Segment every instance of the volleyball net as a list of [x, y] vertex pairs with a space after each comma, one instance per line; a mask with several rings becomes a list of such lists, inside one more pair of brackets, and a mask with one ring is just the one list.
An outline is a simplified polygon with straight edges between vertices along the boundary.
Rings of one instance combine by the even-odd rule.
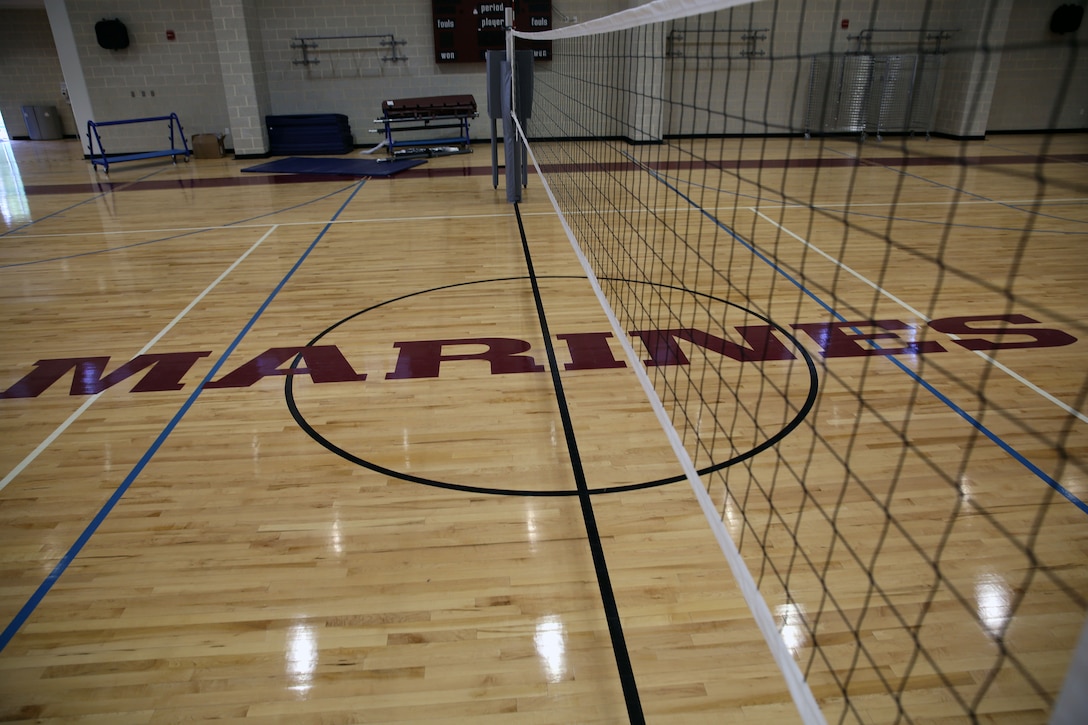
[[773, 651], [809, 721], [894, 722], [1044, 719], [1055, 708], [1088, 605], [1086, 399], [1084, 265], [1075, 251], [1088, 233], [1085, 135], [1047, 133], [983, 138], [1019, 68], [1048, 64], [1046, 84], [1036, 84], [1033, 128], [1077, 128], [1085, 54], [1067, 34], [1025, 38], [1009, 3], [876, 2], [861, 28], [849, 29], [836, 4], [773, 0], [751, 3], [659, 2], [551, 33], [514, 35], [551, 41], [550, 60], [535, 63], [531, 116], [519, 120], [529, 155], [622, 340], [658, 406], [682, 464], [715, 525]]

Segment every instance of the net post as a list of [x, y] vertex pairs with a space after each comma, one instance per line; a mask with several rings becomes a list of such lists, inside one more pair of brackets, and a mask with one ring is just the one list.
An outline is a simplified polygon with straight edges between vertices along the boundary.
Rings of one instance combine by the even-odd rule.
[[1048, 725], [1072, 725], [1084, 721], [1088, 713], [1088, 694], [1082, 684], [1088, 674], [1088, 620], [1086, 620], [1079, 639], [1062, 688], [1057, 699]]
[[505, 10], [506, 50], [506, 62], [502, 69], [504, 73], [502, 95], [503, 136], [505, 163], [505, 175], [507, 202], [516, 203], [521, 200], [521, 150], [517, 127], [513, 120], [516, 106], [516, 62], [514, 48], [514, 9], [508, 6]]
[[513, 107], [514, 81], [514, 75], [513, 71], [515, 67], [514, 50], [514, 11], [513, 7], [506, 7], [504, 11], [505, 15], [505, 40], [507, 57], [507, 61], [511, 70], [510, 81], [511, 107]]

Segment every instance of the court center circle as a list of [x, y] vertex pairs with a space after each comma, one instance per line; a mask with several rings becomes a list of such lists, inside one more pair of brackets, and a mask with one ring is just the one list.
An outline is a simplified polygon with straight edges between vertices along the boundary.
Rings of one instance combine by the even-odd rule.
[[[294, 375], [286, 375], [284, 393], [289, 412], [302, 430], [330, 452], [357, 465], [394, 478], [428, 486], [474, 493], [531, 496], [577, 496], [579, 492], [573, 485], [568, 489], [542, 489], [513, 485], [482, 485], [451, 475], [413, 472], [411, 460], [394, 461], [389, 449], [399, 447], [387, 432], [397, 425], [393, 411], [396, 400], [390, 396], [368, 396], [366, 386], [390, 384], [375, 374], [350, 390], [363, 392], [359, 400], [359, 411], [383, 406], [389, 414], [369, 415], [369, 422], [341, 427], [334, 436], [331, 423], [320, 420], [319, 401], [301, 401]], [[718, 471], [750, 458], [775, 445], [797, 427], [812, 409], [818, 390], [817, 367], [811, 355], [790, 331], [763, 315], [712, 295], [680, 287], [645, 282], [602, 278], [602, 282], [620, 282], [632, 285], [643, 285], [691, 296], [705, 304], [721, 306], [760, 321], [790, 343], [790, 350], [806, 364], [807, 375], [789, 377], [801, 379], [787, 404], [790, 412], [781, 421], [767, 426], [769, 433], [720, 461], [713, 461], [696, 469], [701, 476]], [[307, 347], [329, 344], [331, 337], [348, 332], [349, 326], [372, 317], [383, 332], [396, 327], [396, 309], [401, 305], [439, 296], [435, 301], [439, 310], [449, 309], [441, 295], [462, 294], [470, 290], [475, 298], [481, 285], [522, 285], [531, 278], [522, 276], [471, 281], [420, 290], [381, 302], [351, 314], [332, 324], [308, 342]], [[434, 447], [457, 445], [440, 439], [455, 413], [443, 410], [438, 399], [448, 396], [443, 383], [456, 385], [439, 377], [414, 386], [433, 393], [435, 417]], [[651, 479], [594, 487], [590, 481], [589, 494], [615, 493], [664, 485], [686, 479], [682, 472]], [[572, 281], [585, 287], [587, 283], [583, 276], [537, 276], [538, 282], [559, 284]], [[338, 388], [329, 392], [342, 402], [345, 389], [338, 385], [325, 386], [307, 385], [306, 390]], [[631, 375], [633, 371], [623, 368], [616, 370], [601, 370], [596, 374]], [[524, 382], [527, 377], [550, 380], [550, 376], [512, 376], [502, 376], [511, 381]], [[512, 429], [499, 419], [495, 426], [498, 436]], [[529, 353], [540, 363], [543, 353], [535, 344]], [[373, 443], [377, 429], [387, 430], [382, 443]], [[392, 353], [385, 363], [386, 369], [391, 369]], [[298, 367], [301, 360], [298, 356], [290, 367]], [[361, 434], [345, 436], [345, 430]], [[577, 436], [578, 424], [576, 420], [573, 425]], [[460, 456], [455, 449], [450, 455]], [[549, 326], [555, 324], [549, 316]]]

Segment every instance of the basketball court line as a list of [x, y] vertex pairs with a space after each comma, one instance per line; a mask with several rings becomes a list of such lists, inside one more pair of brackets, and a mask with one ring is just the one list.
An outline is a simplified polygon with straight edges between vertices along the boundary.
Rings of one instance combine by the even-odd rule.
[[[738, 199], [744, 198], [756, 200], [758, 207], [789, 209], [806, 209], [817, 211], [841, 208], [847, 211], [863, 206], [873, 207], [926, 206], [944, 206], [976, 204], [995, 204], [1017, 212], [1075, 224], [1088, 224], [1085, 220], [1073, 219], [1024, 208], [1018, 205], [1039, 205], [1042, 200], [1003, 201], [975, 195], [975, 200], [962, 202], [876, 202], [861, 204], [853, 204], [849, 202], [832, 204], [765, 202], [759, 195], [728, 192], [717, 186], [693, 182], [686, 178], [659, 173], [649, 164], [639, 161], [628, 152], [618, 151], [629, 158], [640, 168], [662, 181], [669, 180], [688, 187], [716, 191]], [[1005, 227], [938, 220], [915, 219], [907, 217], [893, 217], [885, 215], [855, 213], [856, 216], [938, 226], [945, 228], [981, 229], [995, 231], [1023, 232], [1021, 227]], [[1059, 230], [1034, 228], [1034, 233], [1079, 236], [1088, 235], [1088, 231]], [[655, 208], [649, 211], [655, 214], [683, 210], [675, 208]], [[701, 208], [715, 212], [722, 209], [731, 210], [733, 206], [707, 206]], [[1084, 199], [1063, 199], [1062, 203], [1080, 203]], [[924, 177], [906, 174], [910, 178], [928, 182]], [[623, 209], [622, 213], [631, 213], [631, 209]], [[955, 188], [940, 184], [934, 185], [946, 188]], [[738, 181], [748, 181], [737, 176]]]
[[[106, 194], [113, 191], [168, 191], [217, 188], [231, 188], [242, 189], [249, 187], [319, 183], [334, 181], [347, 182], [375, 178], [341, 175], [283, 174], [266, 176], [225, 176], [195, 177], [179, 177], [172, 179], [147, 181], [138, 179], [140, 186], [132, 188], [133, 182], [114, 183], [107, 181], [84, 183], [50, 184], [24, 184], [24, 193], [28, 195], [63, 194], [70, 195], [95, 192], [103, 189]], [[470, 175], [483, 175], [484, 169], [480, 167], [480, 171]]]
[[[1056, 154], [1044, 153], [1035, 155], [1042, 160], [1055, 163], [1066, 163], [1083, 166], [1088, 166], [1088, 159], [1073, 159], [1063, 158], [1061, 154]], [[988, 140], [988, 142], [994, 148], [1000, 149], [1014, 153], [1028, 155], [1029, 152], [1019, 149], [1001, 144]]]
[[[141, 349], [136, 353], [136, 357], [146, 353], [201, 301], [208, 294], [232, 272], [281, 225], [254, 225], [239, 223], [229, 223], [224, 226], [193, 228], [191, 234], [214, 230], [231, 229], [269, 229], [266, 233], [235, 261], [215, 280], [187, 305], [184, 309]], [[0, 492], [43, 452], [106, 392], [95, 393], [43, 440], [39, 445], [0, 480]], [[0, 269], [6, 269], [127, 249], [156, 242], [179, 238], [187, 235], [181, 234], [168, 239], [152, 240], [130, 245], [74, 255], [1, 266]], [[244, 220], [243, 222], [288, 211], [332, 197], [356, 186], [354, 184], [305, 202]], [[111, 236], [117, 234], [136, 233], [127, 231], [103, 231], [95, 234], [103, 236]], [[63, 235], [27, 235], [19, 238], [31, 238]], [[94, 234], [68, 234], [62, 236], [93, 236]], [[315, 221], [298, 224], [312, 225], [319, 223]]]
[[[243, 222], [222, 224], [224, 225], [193, 227], [168, 227], [125, 230], [109, 230], [81, 233], [54, 233], [19, 235], [18, 239], [35, 239], [96, 236], [107, 236], [133, 234], [214, 231], [226, 229], [265, 228], [269, 224], [250, 224]], [[451, 220], [468, 219], [508, 218], [514, 216], [510, 213], [488, 213], [478, 214], [382, 217], [353, 220], [339, 220], [330, 223], [337, 225], [364, 223], [383, 223], [407, 221]], [[277, 226], [308, 226], [327, 223], [320, 221], [277, 222]], [[539, 216], [551, 214], [551, 212], [525, 212], [524, 216]], [[297, 207], [290, 208], [269, 213], [268, 215], [277, 214]], [[321, 198], [327, 198], [344, 189]]]
[[[0, 232], [0, 237], [9, 236], [20, 230], [64, 213], [78, 207], [105, 197], [116, 191], [122, 190], [129, 186], [140, 182], [164, 171], [166, 169], [159, 169], [131, 182], [124, 183], [64, 208], [50, 213], [40, 218], [32, 220], [22, 225], [9, 230], [5, 232]], [[25, 185], [24, 187], [24, 193], [26, 193]]]
[[[891, 163], [887, 163], [887, 159], [880, 159], [876, 158], [866, 159], [850, 155], [838, 149], [830, 148], [832, 152], [841, 154], [848, 158], [858, 158], [864, 165], [887, 170], [902, 177], [926, 183], [976, 199], [993, 203], [999, 203], [981, 194], [973, 192], [942, 182], [934, 180]], [[1054, 219], [1062, 221], [1071, 221], [1064, 218], [1036, 211], [1030, 211], [1005, 204], [999, 204], [1018, 212], [1032, 214], [1044, 218]], [[1042, 157], [1030, 158], [1030, 162], [1044, 163]]]
[[[943, 404], [1004, 451], [1025, 468], [1082, 511], [1088, 515], [1088, 503], [1084, 502], [973, 416], [954, 402], [916, 372], [893, 355], [886, 355], [881, 357], [898, 368], [933, 395]], [[736, 233], [707, 210], [701, 207], [697, 203], [651, 169], [645, 169], [646, 172], [686, 201], [694, 208], [729, 235], [786, 280], [841, 322], [850, 322], [847, 318], [761, 252], [752, 244]], [[855, 334], [863, 334], [861, 330], [853, 328]], [[874, 342], [873, 346], [879, 349], [879, 344]]]
[[[17, 239], [40, 239], [100, 236], [121, 236], [131, 234], [202, 232], [228, 229], [267, 228], [268, 224], [250, 224], [241, 222], [210, 226], [190, 227], [163, 227], [126, 230], [107, 230], [78, 233], [74, 232], [30, 234], [18, 235]], [[422, 216], [392, 216], [361, 219], [337, 220], [333, 224], [341, 225], [422, 221], [509, 218], [511, 213], [483, 213], [479, 214], [453, 214]], [[958, 202], [946, 201], [918, 202], [900, 202], [895, 206], [939, 206], [1041, 204], [1076, 204], [1088, 202], [1088, 197], [1073, 197], [1069, 198], [1014, 200], [974, 200]], [[890, 202], [791, 204], [761, 201], [756, 207], [742, 207], [750, 210], [763, 209], [807, 209], [816, 210], [863, 207], [876, 208], [894, 206]], [[306, 226], [323, 223], [318, 221], [293, 221], [276, 223], [281, 227]], [[685, 210], [689, 207], [654, 207], [653, 211], [658, 214]], [[551, 216], [555, 211], [523, 211], [523, 217]], [[735, 208], [721, 205], [703, 208], [713, 211]], [[1088, 234], [1088, 232], [1074, 232], [1054, 230], [1055, 234]], [[304, 204], [311, 203], [339, 193], [342, 189]], [[643, 210], [620, 209], [621, 214]], [[1088, 221], [1070, 220], [1087, 225]], [[268, 215], [280, 213], [286, 209], [268, 213]], [[584, 214], [593, 212], [574, 212]]]
[[[746, 198], [756, 200], [760, 208], [775, 209], [805, 209], [815, 211], [838, 209], [850, 211], [856, 208], [867, 207], [938, 206], [997, 205], [1025, 214], [1033, 214], [1050, 219], [1077, 224], [1088, 224], [1088, 220], [1073, 219], [1023, 208], [1027, 205], [1039, 206], [1054, 203], [1084, 203], [1087, 198], [1010, 200], [989, 199], [984, 197], [969, 201], [896, 202], [840, 203], [788, 203], [767, 201], [755, 194], [744, 194], [727, 191], [718, 186], [694, 182], [683, 177], [660, 174], [660, 178], [669, 179], [688, 187], [716, 191], [738, 199]], [[951, 223], [946, 220], [930, 220], [905, 217], [892, 217], [885, 215], [853, 213], [858, 216], [940, 226], [944, 228], [963, 228], [1001, 231], [1022, 232], [1021, 227], [1005, 227], [957, 222]], [[1062, 235], [1088, 235], [1088, 231], [1035, 228], [1032, 232]], [[704, 208], [716, 211], [724, 207], [718, 206]], [[925, 181], [924, 177], [909, 175], [916, 179]], [[650, 169], [650, 165], [640, 164], [643, 169]], [[657, 209], [659, 213], [671, 209]], [[627, 213], [633, 210], [626, 209], [620, 211]], [[748, 181], [737, 176], [739, 181]]]
[[[148, 244], [175, 239], [185, 235], [225, 229], [262, 228], [266, 226], [246, 223], [264, 216], [269, 216], [300, 207], [332, 196], [352, 187], [344, 187], [321, 197], [281, 210], [224, 225], [203, 227], [105, 231], [99, 233], [105, 236], [140, 233], [180, 232], [179, 236], [158, 240], [150, 240], [111, 249], [0, 266], [0, 270], [5, 269], [127, 249]], [[774, 226], [808, 247], [919, 318], [928, 322], [930, 318], [846, 265], [828, 255], [817, 247], [761, 212], [759, 208], [808, 208], [813, 209], [841, 207], [846, 208], [891, 206], [891, 202], [867, 202], [856, 204], [845, 203], [835, 204], [773, 204], [747, 208]], [[1067, 413], [1074, 416], [1083, 422], [1088, 422], [1088, 416], [1065, 403], [1003, 364], [979, 351], [973, 351], [983, 359]], [[510, 217], [509, 213], [395, 217], [385, 217], [361, 220], [335, 220], [331, 223], [346, 224], [465, 219], [496, 218]], [[1040, 200], [994, 200], [971, 193], [975, 198], [969, 201], [917, 202], [905, 202], [897, 206], [949, 206], [954, 204], [1001, 205], [1019, 211], [1025, 211], [1012, 205], [1029, 203], [1038, 204]], [[19, 235], [20, 239], [74, 236], [89, 236], [74, 234]], [[1045, 200], [1049, 203], [1078, 203], [1085, 200], [1080, 198]], [[103, 193], [48, 216], [55, 215], [103, 196]], [[311, 225], [318, 222], [288, 222], [275, 226], [300, 226]], [[546, 216], [553, 212], [524, 212], [524, 216]], [[9, 234], [50, 217], [46, 216], [5, 234]], [[11, 478], [5, 477], [0, 483], [1, 491]], [[706, 207], [710, 211], [717, 211], [723, 207]], [[1058, 231], [1054, 233], [1079, 234], [1083, 232], [1065, 232]], [[907, 173], [893, 168], [885, 167], [898, 173]], [[925, 179], [911, 174], [905, 174], [914, 178]], [[161, 169], [145, 177], [159, 173]], [[665, 176], [655, 173], [660, 179]], [[656, 213], [663, 213], [659, 208]]]
[[[250, 225], [244, 223], [296, 209], [330, 198], [353, 187], [347, 186], [335, 191], [295, 205], [242, 220], [215, 227], [195, 228], [188, 230], [175, 230], [180, 233], [166, 238], [147, 240], [110, 248], [24, 262], [0, 265], [0, 270], [56, 261], [60, 261], [130, 249], [151, 244], [173, 240], [213, 230], [248, 228], [264, 228], [268, 225]], [[125, 230], [113, 230], [109, 231], [82, 233], [67, 233], [57, 236], [86, 238], [96, 236], [108, 237], [117, 234], [135, 233]], [[19, 235], [18, 239], [44, 238], [52, 235]], [[150, 231], [140, 233], [161, 233], [171, 230]], [[315, 221], [308, 224], [317, 224], [322, 223]]]
[[579, 503], [615, 659], [629, 719], [632, 725], [646, 723], [630, 657], [623, 632], [621, 618], [603, 550], [603, 545], [596, 521], [591, 494], [583, 466], [556, 355], [530, 250], [518, 204], [513, 204], [517, 220], [527, 271], [532, 288], [536, 312], [543, 339], [551, 380], [562, 423], [569, 456], [578, 494]]
[[[185, 235], [225, 229], [266, 228], [266, 225], [246, 223], [253, 220], [298, 208], [333, 196], [351, 187], [344, 188], [288, 208], [251, 218], [218, 226], [102, 231], [90, 235], [74, 233], [19, 235], [20, 239], [99, 235], [108, 236], [141, 233], [180, 232], [179, 236], [158, 240], [151, 240], [109, 249], [0, 266], [0, 270], [111, 252], [179, 238]], [[761, 208], [805, 208], [809, 209], [871, 207], [891, 206], [892, 202], [868, 202], [855, 204], [848, 203], [830, 204], [761, 204], [757, 207], [746, 208], [830, 261], [920, 319], [929, 322], [929, 317], [801, 237], [762, 213]], [[1088, 424], [1088, 416], [1062, 401], [1003, 364], [979, 351], [973, 351], [980, 357], [1067, 413]], [[360, 220], [333, 220], [333, 224], [356, 224], [419, 221], [501, 218], [510, 217], [509, 212], [480, 214], [384, 217]], [[969, 201], [905, 202], [896, 206], [950, 206], [954, 204], [988, 205], [997, 204], [1015, 209], [1014, 204], [1039, 203], [1039, 200], [995, 200], [973, 195], [977, 198]], [[1046, 203], [1081, 203], [1088, 198], [1047, 199]], [[286, 222], [275, 226], [308, 226], [319, 222]], [[655, 209], [655, 214], [681, 210], [686, 207], [670, 207], [663, 209]], [[525, 216], [550, 216], [550, 212], [518, 212]], [[0, 491], [11, 480], [6, 477], [0, 483]], [[714, 213], [724, 207], [705, 207]], [[1070, 234], [1084, 234], [1084, 232], [1054, 232]]]
[[286, 273], [224, 351], [124, 479], [70, 547], [0, 635], [0, 653], [11, 640], [106, 519], [197, 400], [207, 383], [212, 380], [283, 288], [332, 227], [331, 222], [343, 212], [366, 183], [365, 179], [358, 182], [349, 196]]
[[[846, 322], [846, 318], [834, 310], [768, 258], [763, 255], [751, 244], [732, 231], [712, 214], [723, 207], [701, 207], [670, 182], [669, 178], [640, 163], [643, 170], [689, 203], [690, 208], [694, 208], [707, 217], [762, 260], [841, 321]], [[932, 319], [838, 260], [832, 257], [759, 211], [759, 207], [739, 207], [754, 213], [797, 240], [913, 314], [928, 322]], [[1088, 415], [1083, 414], [1009, 368], [979, 351], [975, 351], [983, 358], [1065, 412], [1073, 415], [1083, 422], [1088, 422]], [[1082, 501], [1020, 455], [1016, 452], [1013, 456], [1081, 509], [1088, 513], [1088, 504]], [[986, 435], [993, 438], [991, 434], [965, 412], [958, 408], [943, 394], [936, 393], [941, 400], [964, 416], [968, 416], [968, 421]], [[975, 201], [965, 203], [1009, 205], [973, 193]], [[1011, 447], [1001, 441], [998, 445], [1011, 451]], [[909, 374], [916, 377], [914, 372], [904, 367]], [[956, 202], [939, 202], [940, 206]], [[797, 208], [815, 208], [797, 205]], [[774, 205], [783, 209], [787, 205]], [[917, 205], [926, 202], [912, 202]], [[654, 214], [662, 213], [655, 209]], [[735, 207], [724, 207], [729, 210]]]
[[[263, 243], [278, 228], [274, 225], [199, 294], [161, 330], [136, 353], [135, 357], [145, 354], [160, 340], [174, 328], [185, 316]], [[93, 394], [75, 411], [42, 441], [39, 445], [0, 480], [0, 492], [42, 453], [107, 391], [103, 391]]]
[[[926, 154], [919, 152], [911, 153], [904, 151], [902, 155], [865, 157], [850, 153], [832, 145], [820, 145], [839, 156], [834, 159], [819, 157], [752, 159], [737, 162], [732, 160], [695, 158], [685, 161], [638, 161], [631, 158], [635, 164], [651, 168], [667, 178], [666, 169], [715, 169], [719, 171], [738, 171], [744, 169], [829, 167], [840, 168], [880, 167], [900, 171], [907, 166], [953, 166], [966, 168], [991, 165], [1066, 164], [1082, 165], [1088, 162], [1087, 154], [1054, 154], [1034, 156], [1023, 153], [1014, 156]], [[179, 185], [189, 189], [231, 186], [243, 187], [295, 183], [319, 183], [333, 181], [327, 177], [302, 175], [224, 176], [147, 181], [152, 176], [166, 169], [159, 169], [141, 178], [117, 184], [112, 182], [24, 185], [25, 195], [43, 195], [55, 193], [72, 194], [99, 191], [105, 184], [110, 187], [92, 197], [99, 198], [116, 191], [174, 190]], [[490, 173], [490, 168], [482, 166], [428, 168], [419, 177], [434, 178], [446, 176], [476, 176]], [[561, 167], [583, 170], [611, 168], [606, 166], [571, 163]], [[675, 147], [680, 153], [691, 154], [691, 150]], [[624, 165], [629, 162], [615, 162]]]
[[[932, 322], [932, 318], [858, 272], [841, 261], [831, 256], [818, 247], [756, 209], [748, 208], [754, 213], [800, 243], [904, 309], [914, 316], [926, 323]], [[1059, 408], [1088, 424], [1088, 416], [1065, 403], [1012, 369], [980, 350], [971, 351], [989, 364], [997, 368]], [[953, 333], [947, 333], [951, 339], [958, 340], [963, 338]]]
[[[712, 164], [718, 168], [799, 168], [860, 166], [870, 162], [922, 166], [944, 166], [1025, 165], [1033, 163], [1066, 163], [1079, 164], [1088, 161], [1088, 155], [1078, 153], [1031, 156], [1021, 153], [1015, 156], [982, 155], [972, 156], [957, 156], [937, 154], [862, 159], [844, 154], [843, 158], [835, 160], [806, 158], [782, 158], [735, 161], [723, 159], [674, 162], [674, 168], [696, 168], [700, 165]], [[140, 181], [142, 186], [135, 190], [158, 190], [173, 189], [179, 186], [190, 189], [202, 187], [228, 187], [243, 188], [249, 186], [307, 183], [318, 183], [330, 179], [317, 175], [295, 174], [277, 174], [264, 176], [189, 178], [166, 181]], [[104, 193], [120, 190], [130, 190], [131, 181], [115, 185], [107, 180], [98, 182], [24, 186], [25, 194], [76, 194], [97, 191], [108, 185]], [[482, 166], [422, 168], [416, 172], [416, 177], [429, 179], [470, 176], [489, 176], [492, 169]]]
[[[622, 347], [629, 367], [635, 374], [666, 438], [691, 487], [705, 519], [715, 538], [749, 610], [781, 673], [796, 707], [806, 725], [826, 725], [826, 720], [798, 664], [779, 630], [777, 623], [707, 491], [692, 460], [654, 388], [638, 354], [634, 350], [601, 287], [599, 281], [559, 206], [546, 177], [542, 175], [531, 145], [526, 143], [524, 148], [537, 172], [544, 190], [564, 230], [573, 251], [584, 271], [602, 310], [609, 322], [614, 336]], [[515, 114], [513, 118], [519, 134], [525, 135]]]
[[[805, 209], [813, 211], [828, 211], [839, 209], [855, 217], [863, 217], [960, 229], [980, 229], [1018, 233], [1023, 233], [1023, 227], [1003, 227], [990, 225], [922, 219], [902, 216], [893, 216], [855, 212], [854, 209], [862, 208], [899, 207], [911, 206], [950, 207], [995, 205], [1024, 214], [1031, 214], [1067, 223], [1083, 225], [1088, 224], [1088, 220], [1075, 219], [1037, 212], [1022, 207], [1029, 204], [1039, 206], [1046, 204], [1083, 204], [1088, 202], [1088, 198], [1070, 198], [1072, 199], [994, 200], [980, 199], [958, 202], [953, 201], [939, 202], [898, 202], [823, 204], [759, 204], [758, 208], [773, 209]], [[1081, 236], [1088, 235], [1088, 231], [1033, 228], [1032, 233], [1043, 234]]]
[[[1004, 200], [982, 200], [978, 199], [963, 201], [889, 202], [855, 202], [804, 204], [784, 204], [772, 203], [760, 204], [760, 208], [777, 208], [822, 209], [863, 207], [914, 206], [954, 206], [1000, 204], [1040, 204], [1063, 203], [1083, 203], [1088, 202], [1088, 197], [1054, 198], [1049, 197], [1044, 199]], [[1087, 220], [1080, 223], [1088, 223]]]

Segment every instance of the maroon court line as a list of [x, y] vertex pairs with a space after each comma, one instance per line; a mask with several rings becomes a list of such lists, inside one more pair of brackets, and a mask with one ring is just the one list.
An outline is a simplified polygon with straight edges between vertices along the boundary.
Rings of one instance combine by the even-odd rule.
[[[1045, 156], [1018, 155], [928, 156], [906, 156], [815, 158], [789, 158], [737, 160], [729, 159], [716, 160], [698, 159], [636, 163], [628, 160], [590, 164], [546, 164], [541, 169], [546, 172], [609, 171], [646, 167], [657, 170], [699, 169], [708, 168], [729, 169], [778, 168], [844, 168], [872, 165], [893, 167], [938, 166], [1030, 165], [1056, 163], [1088, 163], [1088, 154], [1049, 154]], [[337, 174], [251, 174], [246, 176], [179, 179], [160, 179], [132, 182], [102, 182], [59, 184], [33, 184], [23, 186], [26, 195], [107, 193], [111, 192], [236, 187], [323, 182], [341, 182], [358, 180], [356, 176]], [[402, 172], [410, 177], [445, 178], [460, 176], [486, 176], [491, 174], [490, 167], [432, 168], [422, 166]]]
[[133, 189], [146, 191], [151, 190], [188, 189], [204, 188], [256, 186], [282, 184], [309, 183], [328, 181], [357, 181], [360, 177], [344, 175], [312, 174], [286, 174], [281, 175], [225, 177], [198, 179], [173, 179], [151, 180], [144, 182], [118, 182], [104, 181], [85, 183], [38, 185], [32, 184], [24, 186], [24, 191], [27, 195], [42, 194], [73, 194], [117, 192]]

